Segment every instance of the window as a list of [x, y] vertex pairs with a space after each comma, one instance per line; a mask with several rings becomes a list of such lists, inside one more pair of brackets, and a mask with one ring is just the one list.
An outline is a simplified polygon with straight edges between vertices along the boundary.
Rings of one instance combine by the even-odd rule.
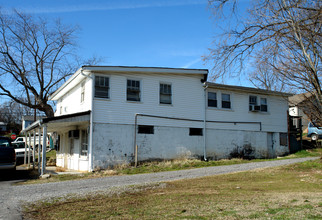
[[201, 128], [189, 128], [189, 136], [203, 136], [203, 129]]
[[160, 84], [160, 104], [172, 104], [172, 95], [171, 84]]
[[254, 106], [258, 105], [257, 104], [257, 96], [249, 96], [249, 111], [252, 111], [256, 108]]
[[95, 76], [95, 97], [98, 98], [109, 98], [109, 78], [107, 77], [99, 76]]
[[81, 103], [84, 102], [85, 94], [85, 82], [82, 82], [81, 85]]
[[154, 126], [144, 125], [138, 125], [138, 133], [143, 134], [154, 134]]
[[212, 92], [208, 92], [208, 107], [217, 107], [217, 97], [216, 93]]
[[223, 92], [222, 97], [222, 108], [230, 109], [231, 107], [230, 94], [224, 94]]
[[267, 108], [268, 110], [267, 105], [267, 99], [265, 98], [261, 98], [260, 101], [261, 102], [260, 105], [261, 103], [260, 108], [262, 112], [267, 112]]
[[83, 156], [87, 156], [88, 154], [88, 134], [87, 130], [82, 130], [81, 133], [81, 150], [80, 155]]
[[139, 103], [140, 99], [140, 81], [134, 80], [127, 80], [127, 101], [138, 101]]

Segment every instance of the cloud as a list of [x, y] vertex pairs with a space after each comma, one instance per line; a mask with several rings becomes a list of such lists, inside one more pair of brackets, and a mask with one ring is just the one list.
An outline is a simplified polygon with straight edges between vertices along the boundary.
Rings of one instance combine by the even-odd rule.
[[[159, 7], [170, 7], [177, 6], [194, 5], [198, 5], [207, 4], [207, 0], [160, 0], [156, 1], [146, 0], [137, 1], [133, 0], [119, 1], [120, 0], [102, 1], [84, 1], [82, 4], [82, 1], [75, 2], [71, 4], [65, 0], [63, 1], [55, 1], [55, 5], [31, 6], [21, 6], [16, 8], [25, 13], [41, 14], [54, 13], [80, 12], [91, 11], [105, 11], [109, 10], [132, 9], [146, 8]], [[37, 5], [42, 5], [39, 1]]]
[[201, 57], [196, 59], [192, 61], [191, 61], [180, 68], [189, 68], [193, 65], [196, 64], [201, 61], [202, 58]]

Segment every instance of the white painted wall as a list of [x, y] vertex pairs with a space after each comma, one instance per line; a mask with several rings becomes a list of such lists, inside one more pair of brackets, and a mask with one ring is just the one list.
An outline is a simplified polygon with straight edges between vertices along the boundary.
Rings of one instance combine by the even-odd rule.
[[[108, 75], [110, 78], [110, 100], [94, 98], [94, 122], [106, 123], [129, 124], [134, 124], [135, 113], [149, 114], [161, 116], [186, 118], [193, 119], [203, 119], [203, 89], [201, 81], [202, 76], [187, 75], [153, 74], [118, 74], [112, 75]], [[141, 102], [130, 102], [126, 101], [126, 87], [127, 79], [136, 79], [141, 81]], [[172, 105], [159, 104], [159, 86], [160, 82], [171, 83], [172, 87]], [[140, 123], [149, 124], [155, 124], [167, 126], [172, 126], [174, 122], [149, 118], [140, 118]], [[185, 122], [178, 122], [177, 126], [189, 126], [189, 123]]]
[[[278, 96], [268, 95], [264, 96], [245, 92], [245, 93], [238, 92], [234, 92], [222, 90], [208, 89], [209, 92], [216, 92], [218, 101], [217, 102], [221, 101], [220, 99], [221, 93], [227, 93], [231, 94], [232, 109], [224, 109], [220, 108], [220, 103], [218, 103], [219, 108], [207, 107], [207, 120], [222, 121], [230, 121], [257, 122], [262, 122], [262, 131], [273, 132], [287, 132], [287, 117], [288, 104], [287, 99]], [[268, 108], [268, 112], [249, 112], [249, 95], [254, 95], [258, 97], [258, 101], [260, 97], [267, 99]], [[258, 125], [246, 124], [220, 124], [212, 123], [208, 125], [210, 128], [223, 129], [243, 130], [256, 131], [260, 131]]]
[[[160, 126], [154, 126], [154, 134], [137, 134], [138, 156], [138, 161], [153, 160], [161, 160], [185, 158], [203, 158], [203, 153], [204, 141], [203, 136], [189, 136], [189, 128], [179, 127], [174, 126], [170, 127]], [[127, 125], [100, 123], [95, 123], [94, 128], [94, 169], [112, 167], [117, 164], [128, 163], [134, 160], [134, 129], [133, 125]], [[241, 152], [246, 149], [250, 150], [249, 158], [270, 158], [268, 146], [268, 132], [228, 130], [214, 129], [207, 129], [207, 137], [206, 144], [207, 158], [214, 159], [230, 158], [235, 151]], [[288, 150], [288, 146], [279, 146], [279, 133], [273, 133], [275, 156], [284, 155]]]
[[[90, 79], [86, 78], [85, 79], [74, 87], [72, 88], [63, 96], [57, 101], [56, 108], [55, 116], [57, 116], [76, 113], [91, 110], [91, 105], [90, 105], [92, 94], [92, 83]], [[81, 83], [85, 81], [85, 97], [83, 102], [81, 102]]]

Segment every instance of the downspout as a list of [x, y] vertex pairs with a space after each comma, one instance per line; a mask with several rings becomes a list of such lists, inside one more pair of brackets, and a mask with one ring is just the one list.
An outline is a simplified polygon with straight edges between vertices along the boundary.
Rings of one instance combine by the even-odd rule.
[[207, 90], [208, 86], [205, 81], [204, 86], [204, 114], [203, 127], [204, 135], [203, 133], [204, 141], [204, 161], [207, 161], [206, 144], [206, 119], [207, 113], [206, 115], [207, 111]]
[[133, 153], [135, 162], [137, 162], [136, 160], [138, 157], [136, 147], [136, 141], [137, 125], [137, 119], [140, 114], [136, 113], [135, 115], [134, 130], [134, 138], [133, 149]]
[[90, 136], [89, 141], [89, 166], [88, 171], [91, 172], [93, 171], [93, 109], [94, 91], [94, 86], [93, 77], [90, 76], [83, 73], [83, 68], [81, 68], [81, 75], [85, 76], [86, 77], [91, 80], [91, 96], [90, 111], [91, 109], [90, 116], [90, 127], [89, 132]]

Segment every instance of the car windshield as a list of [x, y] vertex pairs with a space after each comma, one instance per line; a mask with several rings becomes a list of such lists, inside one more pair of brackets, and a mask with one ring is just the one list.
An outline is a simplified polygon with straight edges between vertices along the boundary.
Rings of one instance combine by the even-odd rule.
[[0, 138], [0, 146], [5, 147], [9, 146], [10, 144], [8, 140], [9, 139]]

